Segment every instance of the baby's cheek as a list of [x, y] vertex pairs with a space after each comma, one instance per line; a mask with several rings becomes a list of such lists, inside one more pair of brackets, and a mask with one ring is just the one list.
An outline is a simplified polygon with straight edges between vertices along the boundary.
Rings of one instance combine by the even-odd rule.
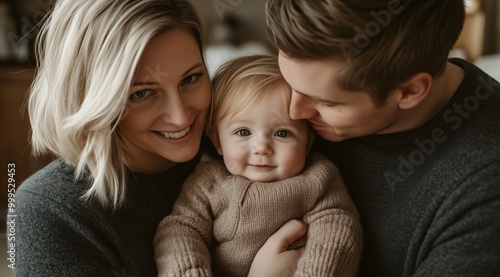
[[226, 167], [231, 174], [234, 175], [240, 175], [241, 173], [241, 167], [240, 163], [235, 160], [229, 159], [224, 159], [224, 160]]

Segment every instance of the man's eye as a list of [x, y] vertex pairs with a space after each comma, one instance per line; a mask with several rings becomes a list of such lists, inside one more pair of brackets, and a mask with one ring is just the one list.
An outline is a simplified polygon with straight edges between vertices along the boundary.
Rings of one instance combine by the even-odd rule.
[[339, 105], [334, 103], [329, 103], [321, 102], [320, 104], [322, 107], [329, 108], [336, 107], [334, 106]]
[[130, 97], [131, 100], [136, 100], [143, 99], [147, 97], [153, 93], [152, 91], [148, 89], [144, 89], [131, 94]]
[[275, 136], [280, 137], [287, 137], [289, 136], [289, 132], [285, 130], [280, 130], [276, 132], [275, 135]]
[[237, 135], [242, 136], [250, 136], [251, 134], [251, 132], [247, 129], [240, 129], [242, 130], [238, 130], [236, 133]]

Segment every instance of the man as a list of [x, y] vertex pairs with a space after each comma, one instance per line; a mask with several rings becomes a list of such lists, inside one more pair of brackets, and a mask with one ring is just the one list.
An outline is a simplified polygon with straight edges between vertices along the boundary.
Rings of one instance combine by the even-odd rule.
[[448, 54], [460, 34], [466, 12], [462, 0], [399, 1], [395, 0], [326, 0], [320, 1], [268, 0], [266, 9], [268, 29], [271, 40], [279, 51], [280, 71], [293, 90], [289, 114], [294, 119], [307, 119], [319, 135], [315, 148], [336, 163], [359, 210], [364, 230], [364, 251], [359, 272], [360, 276], [500, 276], [500, 84], [469, 62], [458, 59], [448, 59]]

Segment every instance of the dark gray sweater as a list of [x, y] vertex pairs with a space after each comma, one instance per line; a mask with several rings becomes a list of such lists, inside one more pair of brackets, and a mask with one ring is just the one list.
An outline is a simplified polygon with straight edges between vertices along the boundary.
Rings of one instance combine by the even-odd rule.
[[15, 269], [16, 276], [56, 277], [63, 276], [156, 276], [156, 268], [154, 260], [153, 239], [158, 223], [169, 213], [184, 180], [193, 169], [198, 159], [191, 162], [177, 165], [171, 170], [158, 174], [152, 175], [128, 173], [129, 180], [126, 205], [115, 212], [103, 209], [95, 203], [83, 202], [80, 198], [86, 187], [84, 183], [73, 181], [73, 169], [64, 164], [61, 160], [56, 160], [24, 182], [15, 193], [17, 222], [15, 231], [16, 257]]
[[319, 139], [314, 147], [338, 164], [347, 187], [359, 210], [364, 231], [365, 241], [360, 276], [500, 276], [500, 85], [470, 63], [456, 58], [449, 61], [465, 69], [465, 78], [450, 102], [432, 119], [415, 130], [385, 135], [374, 135], [333, 143]]

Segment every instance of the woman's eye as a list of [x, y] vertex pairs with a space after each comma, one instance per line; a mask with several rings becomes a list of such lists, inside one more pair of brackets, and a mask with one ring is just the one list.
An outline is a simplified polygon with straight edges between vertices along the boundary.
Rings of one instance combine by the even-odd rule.
[[287, 137], [289, 136], [289, 132], [285, 130], [280, 130], [276, 132], [275, 135], [275, 136], [280, 137]]
[[250, 136], [251, 134], [251, 132], [247, 129], [240, 129], [242, 130], [238, 130], [236, 133], [237, 135], [242, 136]]
[[147, 97], [153, 93], [152, 91], [148, 89], [144, 89], [131, 94], [130, 97], [131, 100], [136, 100], [143, 99]]
[[202, 75], [202, 73], [197, 73], [199, 74], [194, 74], [187, 77], [182, 80], [182, 85], [189, 84], [194, 82], [199, 79]]

